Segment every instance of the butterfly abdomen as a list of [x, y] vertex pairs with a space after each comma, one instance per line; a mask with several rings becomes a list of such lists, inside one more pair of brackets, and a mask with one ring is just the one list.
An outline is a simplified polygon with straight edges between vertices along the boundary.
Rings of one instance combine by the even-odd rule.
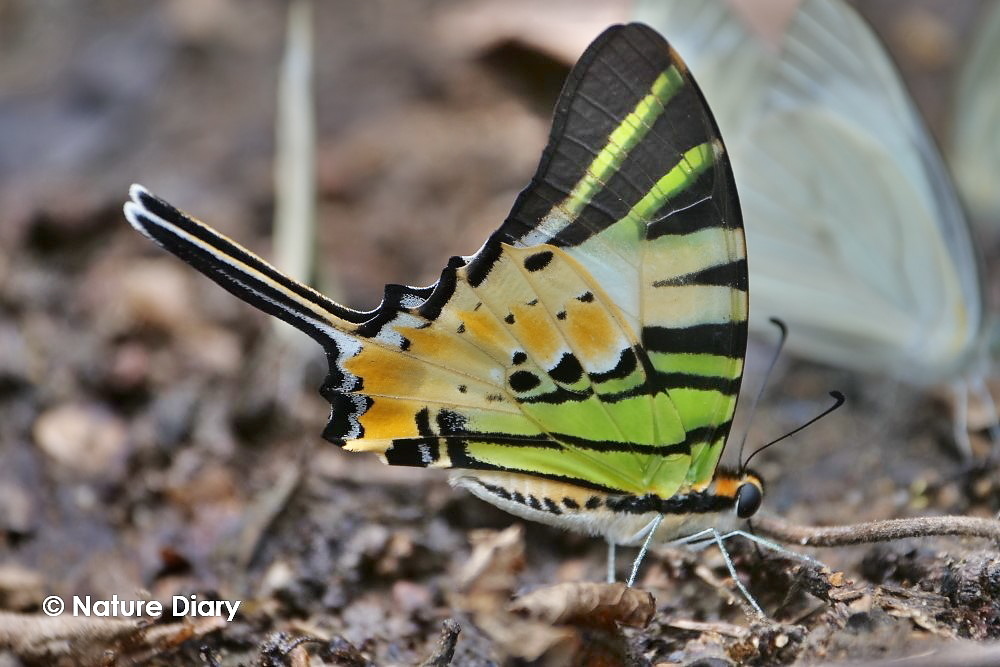
[[[735, 520], [736, 493], [739, 485], [748, 481], [746, 477], [722, 471], [720, 481], [704, 491], [690, 490], [665, 498], [653, 494], [633, 495], [610, 492], [519, 474], [477, 471], [473, 474], [455, 472], [452, 476], [452, 484], [466, 489], [478, 497], [520, 517], [577, 532], [601, 536], [618, 545], [636, 545], [646, 537], [643, 532], [659, 515], [663, 517], [654, 540], [660, 543], [693, 533], [712, 525], [723, 531]], [[750, 477], [750, 483], [760, 484], [756, 477]]]

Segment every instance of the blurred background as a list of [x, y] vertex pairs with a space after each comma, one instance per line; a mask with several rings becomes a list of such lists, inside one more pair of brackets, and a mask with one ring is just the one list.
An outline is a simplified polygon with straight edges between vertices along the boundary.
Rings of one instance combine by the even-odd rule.
[[[347, 456], [319, 439], [329, 406], [314, 392], [325, 374], [325, 359], [311, 345], [298, 365], [282, 361], [269, 321], [130, 230], [120, 211], [131, 183], [138, 182], [266, 257], [271, 257], [277, 80], [286, 34], [287, 3], [267, 0], [172, 0], [142, 4], [123, 0], [0, 0], [0, 609], [32, 612], [47, 593], [136, 596], [208, 591], [257, 601], [220, 642], [233, 651], [254, 649], [267, 631], [311, 624], [408, 663], [425, 652], [447, 612], [447, 578], [468, 554], [467, 530], [508, 525], [510, 517], [448, 487], [443, 477], [427, 471], [385, 468], [368, 456]], [[631, 3], [601, 0], [547, 2], [427, 0], [327, 0], [313, 7], [317, 191], [316, 284], [350, 306], [372, 308], [386, 282], [423, 285], [434, 281], [449, 255], [473, 253], [498, 224], [536, 167], [561, 81], [585, 46], [608, 24], [629, 20]], [[996, 510], [991, 480], [971, 489], [948, 480], [963, 465], [949, 448], [948, 405], [900, 385], [783, 357], [751, 431], [751, 443], [778, 437], [822, 409], [832, 388], [849, 394], [849, 406], [755, 462], [771, 482], [768, 509], [802, 522], [831, 523], [931, 510], [989, 515]], [[869, 0], [855, 4], [887, 44], [935, 137], [946, 142], [958, 68], [985, 2]], [[527, 583], [602, 577], [604, 544], [529, 525]], [[755, 392], [774, 342], [753, 342], [745, 389]], [[836, 567], [858, 568], [867, 550], [844, 550], [821, 556]], [[673, 605], [718, 606], [722, 602], [696, 602], [698, 582], [670, 593]]]

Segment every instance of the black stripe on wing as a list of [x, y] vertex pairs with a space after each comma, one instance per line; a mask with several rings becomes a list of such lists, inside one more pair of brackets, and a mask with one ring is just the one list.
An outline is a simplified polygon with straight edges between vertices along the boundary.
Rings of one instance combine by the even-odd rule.
[[[550, 241], [557, 245], [576, 245], [621, 219], [692, 147], [717, 140], [720, 136], [703, 97], [681, 61], [657, 32], [639, 23], [611, 27], [595, 40], [569, 75], [556, 108], [549, 141], [530, 185], [520, 194], [498, 234], [500, 240], [512, 243], [526, 236], [557, 205], [571, 193], [592, 162], [607, 144], [610, 136], [648, 93], [657, 77], [674, 66], [684, 80], [641, 141], [630, 150], [622, 165], [596, 194], [575, 220]], [[722, 164], [703, 173], [695, 183], [675, 195], [657, 217], [663, 217], [688, 208], [726, 186], [719, 174], [729, 169]], [[701, 224], [721, 224], [719, 217], [704, 216]]]

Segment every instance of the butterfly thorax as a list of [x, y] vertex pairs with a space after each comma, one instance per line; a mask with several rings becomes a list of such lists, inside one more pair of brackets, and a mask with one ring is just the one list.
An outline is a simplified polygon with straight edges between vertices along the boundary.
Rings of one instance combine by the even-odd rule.
[[699, 490], [687, 487], [669, 497], [662, 497], [653, 493], [638, 495], [598, 490], [564, 482], [515, 473], [484, 471], [456, 471], [452, 477], [452, 484], [467, 489], [481, 499], [519, 517], [590, 535], [600, 536], [618, 545], [639, 545], [645, 539], [647, 530], [658, 516], [664, 517], [653, 540], [658, 544], [681, 538], [711, 527], [724, 532], [733, 528], [741, 520], [737, 508], [739, 497], [753, 486], [759, 499], [763, 491], [763, 482], [757, 474], [746, 471], [739, 473], [719, 468], [708, 486]]

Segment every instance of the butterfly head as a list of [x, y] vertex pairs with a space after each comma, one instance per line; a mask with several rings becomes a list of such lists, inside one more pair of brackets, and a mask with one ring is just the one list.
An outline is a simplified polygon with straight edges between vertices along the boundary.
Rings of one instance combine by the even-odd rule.
[[743, 473], [743, 478], [737, 489], [736, 496], [736, 508], [737, 516], [742, 519], [747, 519], [756, 513], [760, 507], [763, 499], [763, 482], [761, 478], [754, 473], [748, 471]]
[[713, 482], [713, 487], [711, 491], [714, 495], [731, 499], [738, 518], [747, 519], [754, 515], [759, 509], [762, 503], [764, 495], [764, 483], [762, 477], [754, 471], [745, 468], [739, 471], [719, 469]]

